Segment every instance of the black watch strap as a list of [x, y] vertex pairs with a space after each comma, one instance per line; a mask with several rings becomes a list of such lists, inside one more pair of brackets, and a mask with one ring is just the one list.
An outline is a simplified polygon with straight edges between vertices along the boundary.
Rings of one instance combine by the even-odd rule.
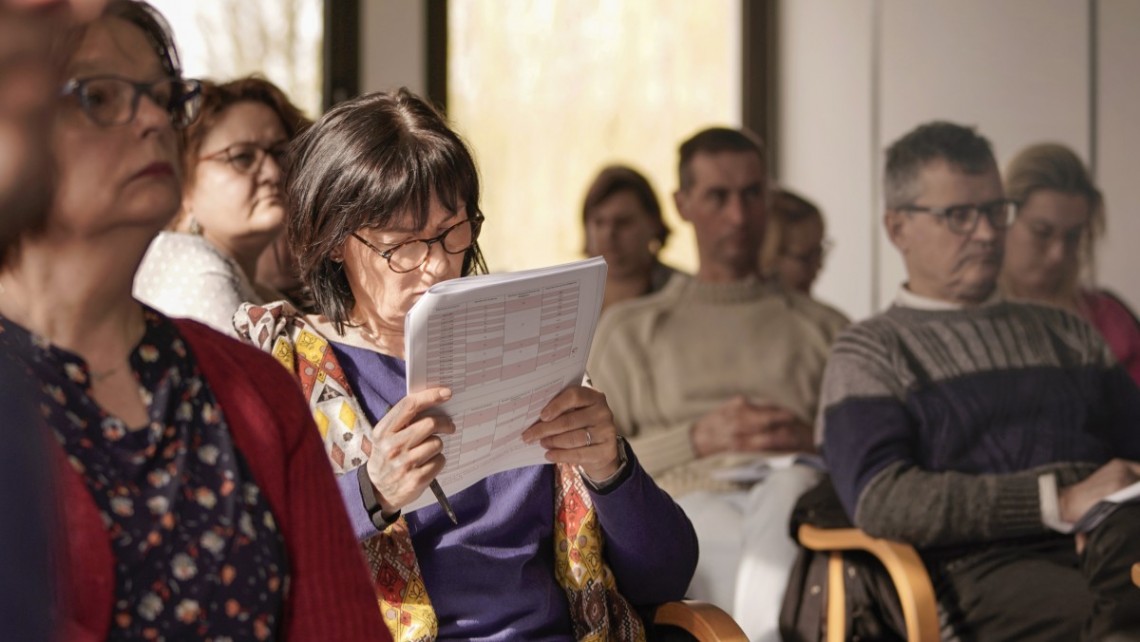
[[579, 474], [590, 489], [599, 494], [605, 495], [622, 484], [627, 479], [631, 476], [632, 467], [629, 460], [628, 442], [620, 435], [616, 437], [619, 460], [619, 466], [616, 472], [609, 478], [605, 480], [594, 481], [579, 467]]
[[389, 520], [382, 515], [382, 508], [377, 499], [374, 488], [368, 474], [366, 465], [362, 465], [357, 470], [358, 483], [365, 510], [373, 524], [378, 530], [383, 531], [399, 519], [402, 511], [397, 511]]

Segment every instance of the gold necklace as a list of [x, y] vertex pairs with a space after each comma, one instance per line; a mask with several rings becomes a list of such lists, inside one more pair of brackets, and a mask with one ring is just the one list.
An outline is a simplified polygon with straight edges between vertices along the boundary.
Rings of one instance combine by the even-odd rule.
[[96, 372], [89, 369], [89, 377], [92, 383], [99, 383], [116, 373], [122, 369], [123, 364], [118, 365], [102, 371]]
[[[88, 376], [92, 384], [98, 384], [122, 370], [125, 365], [129, 364], [130, 355], [135, 351], [135, 342], [131, 341], [131, 337], [134, 336], [133, 332], [127, 332], [127, 342], [130, 346], [127, 353], [122, 361], [115, 366], [99, 371], [95, 371], [88, 366]], [[140, 316], [143, 336], [145, 334], [146, 326], [145, 311]]]

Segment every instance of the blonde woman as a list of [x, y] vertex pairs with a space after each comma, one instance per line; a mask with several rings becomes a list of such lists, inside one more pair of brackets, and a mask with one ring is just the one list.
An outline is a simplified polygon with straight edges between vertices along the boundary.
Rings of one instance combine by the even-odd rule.
[[1023, 149], [1011, 162], [1005, 176], [1007, 196], [1020, 204], [1018, 216], [1006, 235], [1005, 252], [1001, 282], [1004, 293], [1011, 298], [1040, 302], [1068, 309], [1082, 316], [1098, 329], [1115, 355], [1136, 381], [1140, 383], [1140, 323], [1126, 305], [1110, 292], [1095, 287], [1093, 277], [1096, 246], [1105, 229], [1104, 199], [1079, 157], [1071, 150], [1059, 144], [1045, 143]]

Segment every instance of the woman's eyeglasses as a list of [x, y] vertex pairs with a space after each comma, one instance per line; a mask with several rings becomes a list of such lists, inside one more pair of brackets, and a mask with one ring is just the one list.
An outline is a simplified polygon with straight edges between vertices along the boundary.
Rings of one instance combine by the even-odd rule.
[[383, 251], [357, 233], [351, 235], [386, 260], [393, 271], [399, 273], [411, 272], [424, 264], [429, 256], [432, 244], [439, 243], [447, 254], [459, 254], [468, 250], [478, 237], [484, 217], [478, 213], [448, 228], [436, 236], [428, 239], [412, 239], [396, 244]]
[[149, 83], [142, 83], [111, 75], [103, 75], [70, 80], [64, 84], [60, 94], [65, 97], [74, 97], [80, 108], [91, 121], [100, 126], [111, 126], [127, 124], [136, 117], [141, 98], [145, 96], [167, 113], [174, 128], [183, 128], [192, 123], [197, 116], [201, 105], [201, 87], [199, 81], [179, 78], [167, 78]]
[[272, 157], [278, 168], [284, 168], [287, 157], [288, 143], [283, 141], [266, 147], [254, 142], [241, 142], [235, 143], [219, 151], [200, 157], [198, 161], [219, 161], [227, 163], [236, 171], [241, 174], [252, 174], [259, 171], [267, 157]]

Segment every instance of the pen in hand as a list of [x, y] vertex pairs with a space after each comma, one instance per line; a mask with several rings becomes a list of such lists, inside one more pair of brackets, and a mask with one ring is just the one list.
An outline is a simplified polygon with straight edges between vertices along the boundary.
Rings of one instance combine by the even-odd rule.
[[433, 479], [430, 484], [430, 488], [438, 502], [452, 522], [456, 525], [458, 524], [457, 517], [453, 510], [447, 497], [437, 480]]

